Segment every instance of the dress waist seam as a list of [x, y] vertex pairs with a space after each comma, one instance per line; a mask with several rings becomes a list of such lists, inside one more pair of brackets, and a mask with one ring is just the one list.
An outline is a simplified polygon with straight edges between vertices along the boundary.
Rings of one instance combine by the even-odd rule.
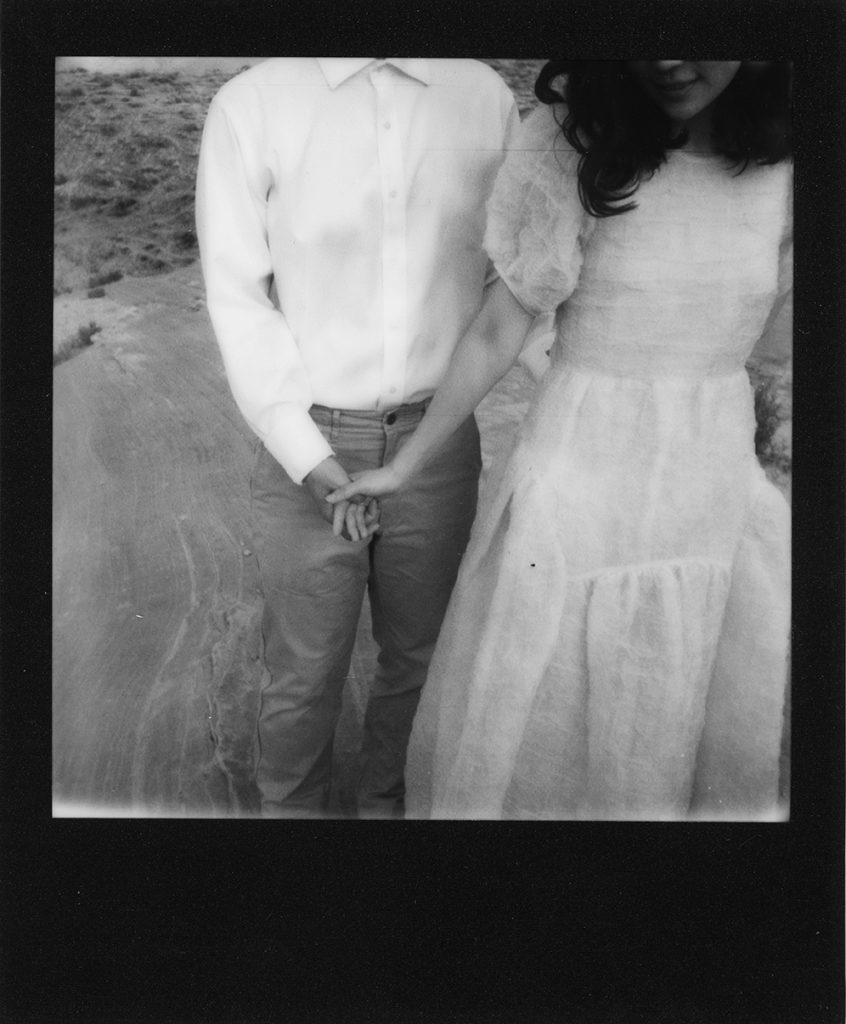
[[632, 367], [611, 366], [601, 361], [588, 358], [581, 358], [573, 353], [563, 352], [558, 357], [558, 364], [562, 367], [589, 375], [647, 383], [674, 381], [696, 384], [705, 383], [712, 380], [722, 380], [733, 377], [748, 376], [745, 364], [739, 364], [735, 361], [722, 363], [716, 362], [700, 370], [682, 369], [676, 371], [663, 367], [652, 370], [640, 369]]

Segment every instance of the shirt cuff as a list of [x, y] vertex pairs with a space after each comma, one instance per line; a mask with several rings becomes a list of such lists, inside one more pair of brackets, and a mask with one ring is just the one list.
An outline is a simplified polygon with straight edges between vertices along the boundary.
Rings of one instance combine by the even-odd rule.
[[281, 465], [295, 484], [301, 485], [305, 477], [325, 459], [334, 455], [331, 446], [306, 411], [300, 407], [276, 408], [271, 430], [267, 433], [260, 435], [267, 450]]

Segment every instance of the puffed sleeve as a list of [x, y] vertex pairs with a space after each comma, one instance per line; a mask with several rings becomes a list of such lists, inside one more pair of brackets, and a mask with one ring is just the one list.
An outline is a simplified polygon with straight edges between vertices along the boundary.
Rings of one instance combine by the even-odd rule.
[[522, 306], [534, 316], [554, 311], [574, 291], [582, 266], [582, 248], [593, 228], [594, 219], [585, 213], [578, 195], [577, 179], [578, 155], [562, 135], [553, 107], [542, 104], [533, 111], [522, 124], [501, 168], [487, 206], [486, 249], [498, 273]]

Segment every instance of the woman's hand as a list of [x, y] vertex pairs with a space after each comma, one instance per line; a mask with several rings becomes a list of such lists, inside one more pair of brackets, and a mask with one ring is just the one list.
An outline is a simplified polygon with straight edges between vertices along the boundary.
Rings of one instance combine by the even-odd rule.
[[366, 525], [371, 532], [375, 532], [371, 523], [367, 521], [371, 507], [375, 503], [377, 508], [376, 517], [378, 519], [378, 505], [373, 499], [396, 492], [404, 485], [405, 481], [391, 463], [381, 468], [352, 474], [351, 481], [326, 495], [325, 500], [336, 507], [333, 528], [336, 535], [340, 535], [345, 519], [345, 504], [355, 499], [372, 499], [366, 503], [367, 511], [365, 518]]

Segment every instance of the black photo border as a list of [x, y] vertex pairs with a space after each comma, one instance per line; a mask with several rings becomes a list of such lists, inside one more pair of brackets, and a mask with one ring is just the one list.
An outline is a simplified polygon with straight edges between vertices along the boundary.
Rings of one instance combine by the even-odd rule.
[[[0, 1016], [9, 1021], [420, 1021], [689, 1021], [834, 1022], [843, 1019], [844, 597], [844, 236], [846, 25], [840, 3], [629, 2], [456, 0], [453, 5], [239, 0], [5, 0], [2, 11], [2, 360], [0, 364], [0, 558], [2, 874]], [[792, 59], [796, 70], [796, 285], [794, 333], [794, 588], [792, 814], [788, 823], [713, 824], [273, 823], [246, 821], [52, 820], [50, 814], [51, 298], [54, 57], [65, 55], [360, 55], [377, 49], [415, 56], [656, 56], [668, 54]]]

